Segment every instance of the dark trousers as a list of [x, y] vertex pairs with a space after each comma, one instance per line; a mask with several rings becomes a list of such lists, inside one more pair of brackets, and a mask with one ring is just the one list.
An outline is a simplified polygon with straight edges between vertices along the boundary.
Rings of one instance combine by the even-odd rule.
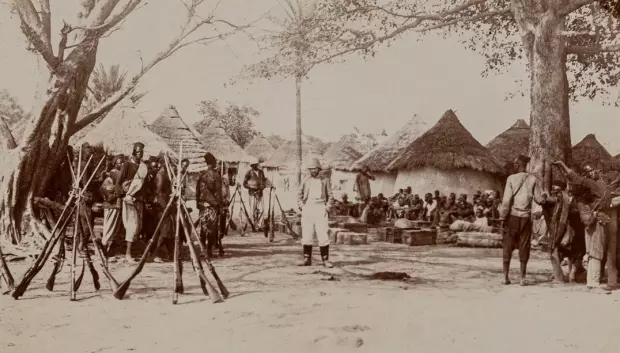
[[515, 249], [519, 249], [519, 256], [520, 262], [525, 263], [529, 261], [531, 247], [532, 227], [531, 217], [518, 217], [510, 215], [507, 220], [506, 225], [506, 232], [503, 236], [503, 261], [508, 262], [511, 260], [512, 254]]
[[571, 262], [582, 259], [586, 253], [585, 232], [585, 227], [582, 222], [578, 213], [571, 213], [568, 218], [568, 222], [570, 226], [574, 231], [574, 237], [571, 245], [570, 252], [566, 255], [570, 258]]

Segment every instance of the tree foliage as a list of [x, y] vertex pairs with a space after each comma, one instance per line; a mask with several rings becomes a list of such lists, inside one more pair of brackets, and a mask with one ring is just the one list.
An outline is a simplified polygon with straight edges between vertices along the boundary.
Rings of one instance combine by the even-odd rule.
[[270, 134], [272, 135], [266, 136], [266, 138], [274, 148], [275, 149], [279, 148], [285, 141], [286, 143], [286, 139], [279, 135], [275, 134]]
[[15, 97], [11, 95], [9, 91], [3, 88], [0, 92], [0, 115], [4, 116], [5, 120], [7, 124], [12, 125], [27, 117], [27, 113], [19, 102]]
[[207, 128], [212, 127], [220, 127], [238, 144], [243, 148], [252, 141], [253, 138], [258, 134], [255, 128], [255, 120], [260, 117], [260, 112], [253, 108], [245, 105], [241, 106], [230, 102], [227, 103], [225, 107], [221, 107], [216, 99], [211, 101], [201, 101], [199, 104], [199, 112], [203, 117], [202, 121], [197, 122], [194, 126], [198, 132], [202, 133]]
[[[557, 4], [547, 0], [431, 0], [427, 1], [401, 0], [382, 1], [376, 0], [321, 1], [321, 12], [331, 13], [331, 19], [338, 19], [326, 28], [332, 33], [337, 33], [339, 50], [332, 50], [333, 56], [356, 52], [372, 56], [380, 44], [388, 44], [407, 33], [428, 34], [432, 32], [445, 36], [456, 34], [465, 47], [481, 54], [486, 60], [487, 65], [483, 74], [504, 73], [514, 62], [527, 62], [527, 50], [523, 47], [524, 30], [530, 31], [542, 20], [542, 16], [553, 6], [559, 6], [557, 12], [565, 21], [563, 36], [570, 83], [570, 95], [573, 100], [582, 97], [590, 99], [597, 97], [607, 102], [618, 101], [609, 88], [616, 86], [620, 77], [619, 61], [620, 41], [620, 23], [608, 11], [604, 11], [599, 2], [607, 5], [609, 9], [616, 9], [616, 2], [608, 0], [568, 0]], [[519, 11], [519, 19], [527, 18], [522, 24], [515, 21], [515, 11]], [[422, 35], [411, 40], [422, 40]]]

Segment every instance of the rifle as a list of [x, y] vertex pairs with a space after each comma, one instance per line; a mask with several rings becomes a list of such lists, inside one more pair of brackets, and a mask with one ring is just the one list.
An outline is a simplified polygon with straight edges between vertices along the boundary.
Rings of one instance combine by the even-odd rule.
[[[205, 261], [219, 288], [221, 292], [224, 299], [228, 298], [229, 292], [218, 275], [213, 265], [207, 255], [207, 251], [203, 245], [199, 240], [198, 243], [201, 251], [205, 256]], [[182, 204], [183, 211], [188, 220], [192, 220], [187, 210], [186, 205]], [[199, 239], [199, 236], [195, 228], [192, 228], [192, 232], [197, 239]]]

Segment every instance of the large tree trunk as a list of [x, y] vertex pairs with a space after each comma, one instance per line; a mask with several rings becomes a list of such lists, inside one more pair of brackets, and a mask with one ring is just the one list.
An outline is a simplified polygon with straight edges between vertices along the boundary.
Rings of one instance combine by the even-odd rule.
[[31, 120], [24, 133], [23, 143], [15, 149], [3, 154], [1, 163], [3, 167], [0, 171], [0, 189], [3, 193], [0, 197], [0, 233], [13, 243], [21, 243], [25, 220], [30, 219], [33, 233], [45, 234], [45, 228], [33, 212], [33, 197], [44, 195], [48, 185], [66, 155], [68, 141], [73, 131], [73, 125], [77, 118], [91, 73], [95, 65], [98, 39], [94, 38], [87, 38], [90, 45], [82, 45], [76, 48], [54, 72], [47, 95], [43, 98], [44, 102], [42, 109]]
[[302, 148], [302, 123], [301, 100], [301, 92], [302, 80], [303, 78], [298, 74], [295, 78], [296, 90], [296, 149], [297, 159], [296, 163], [297, 185], [300, 186], [302, 181], [302, 157], [303, 153]]
[[569, 88], [566, 73], [566, 63], [565, 40], [563, 34], [565, 18], [559, 15], [553, 6], [560, 6], [561, 2], [556, 3], [539, 0], [513, 0], [513, 14], [519, 26], [525, 51], [528, 59], [530, 72], [530, 100], [531, 104], [530, 123], [531, 128], [529, 149], [531, 159], [530, 172], [537, 176], [540, 181], [544, 181], [544, 187], [549, 188], [551, 169], [550, 163], [556, 160], [567, 161], [570, 157], [571, 143], [568, 92]]

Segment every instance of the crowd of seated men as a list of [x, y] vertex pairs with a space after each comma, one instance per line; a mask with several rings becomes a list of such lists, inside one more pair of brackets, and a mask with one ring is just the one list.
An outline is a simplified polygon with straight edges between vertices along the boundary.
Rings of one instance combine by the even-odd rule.
[[477, 192], [470, 203], [467, 195], [463, 194], [457, 198], [455, 193], [443, 197], [437, 189], [434, 193], [426, 193], [422, 199], [419, 194], [412, 194], [411, 186], [405, 189], [401, 189], [389, 199], [380, 194], [369, 201], [368, 205], [350, 202], [347, 195], [343, 195], [342, 200], [337, 202], [340, 215], [346, 215], [354, 217], [362, 217], [365, 208], [369, 208], [364, 218], [367, 224], [378, 224], [385, 221], [391, 221], [399, 218], [403, 218], [414, 221], [429, 221], [432, 227], [439, 226], [445, 229], [456, 220], [461, 220], [487, 226], [495, 226], [499, 217], [498, 207], [501, 202], [501, 196], [499, 191]]

